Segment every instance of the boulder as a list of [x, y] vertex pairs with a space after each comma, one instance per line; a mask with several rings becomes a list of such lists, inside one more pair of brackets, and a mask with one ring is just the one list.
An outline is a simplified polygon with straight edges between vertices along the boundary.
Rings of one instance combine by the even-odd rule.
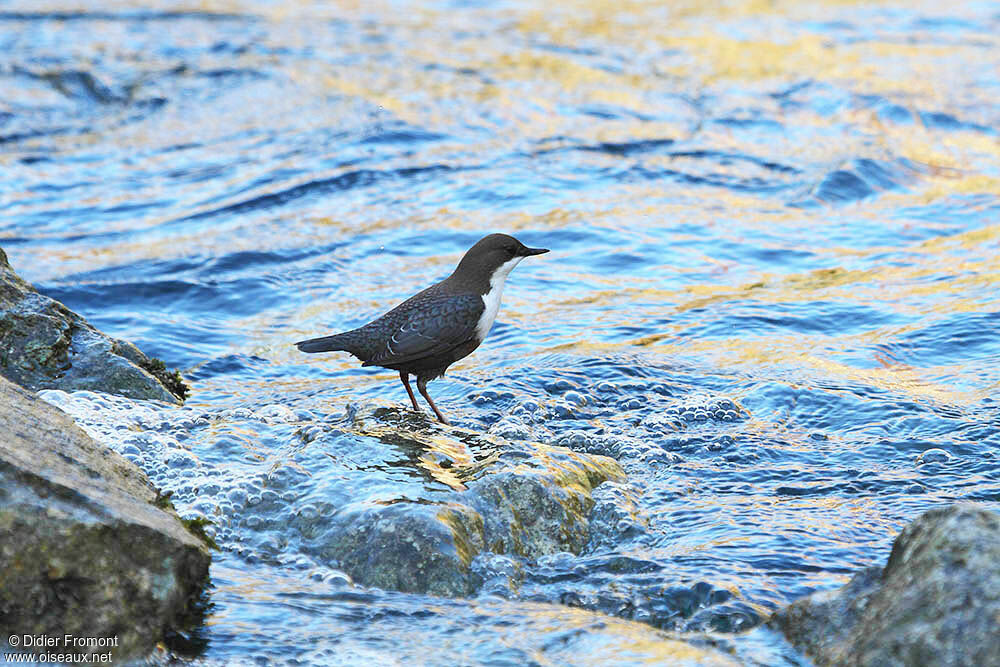
[[140, 399], [153, 399], [179, 404], [188, 392], [177, 373], [167, 373], [161, 361], [148, 358], [131, 343], [110, 338], [93, 327], [83, 318], [56, 301], [39, 293], [12, 271], [4, 252], [0, 248], [0, 374], [13, 382], [29, 389], [92, 390]]
[[[116, 453], [94, 442], [68, 415], [25, 390], [0, 377], [0, 573], [0, 634], [46, 636], [60, 640], [43, 648], [50, 653], [111, 652], [116, 660], [145, 654], [164, 638], [165, 632], [181, 627], [207, 579], [210, 558], [206, 546], [191, 534], [166, 501], [161, 498], [140, 469]], [[105, 640], [98, 648], [65, 645], [65, 636]]]
[[590, 491], [606, 480], [624, 480], [624, 473], [613, 459], [533, 442], [514, 442], [458, 428], [444, 429], [413, 416], [399, 418], [393, 410], [364, 408], [353, 414], [353, 432], [418, 453], [416, 463], [428, 477], [451, 489], [424, 496], [378, 501], [369, 498], [338, 507], [330, 507], [306, 517], [298, 515], [289, 518], [307, 552], [350, 575], [356, 582], [385, 589], [460, 597], [474, 593], [482, 581], [470, 564], [481, 553], [506, 554], [530, 560], [558, 552], [579, 553], [590, 538], [588, 516], [594, 504]]
[[973, 505], [956, 505], [927, 512], [903, 530], [896, 540], [885, 568], [870, 568], [857, 574], [846, 586], [834, 591], [817, 593], [793, 603], [770, 618], [769, 624], [783, 631], [791, 643], [811, 657], [817, 665], [902, 666], [932, 665], [944, 667], [1000, 665], [1000, 515]]

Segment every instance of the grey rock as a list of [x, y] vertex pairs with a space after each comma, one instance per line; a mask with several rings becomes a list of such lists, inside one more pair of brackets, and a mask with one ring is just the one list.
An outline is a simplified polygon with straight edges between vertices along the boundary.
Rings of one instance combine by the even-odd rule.
[[615, 460], [534, 442], [511, 442], [492, 436], [455, 428], [445, 429], [416, 417], [397, 419], [391, 410], [352, 407], [354, 432], [421, 453], [418, 464], [429, 477], [452, 490], [418, 498], [402, 498], [385, 504], [359, 503], [318, 512], [317, 517], [292, 519], [306, 550], [332, 566], [342, 569], [360, 584], [393, 590], [451, 596], [471, 595], [483, 581], [470, 564], [481, 553], [508, 554], [529, 560], [560, 552], [578, 553], [590, 540], [588, 516], [594, 504], [590, 491], [607, 480], [624, 480], [624, 474]]
[[[493, 553], [518, 555], [529, 559], [564, 551], [579, 553], [589, 540], [589, 514], [595, 504], [590, 494], [593, 488], [609, 479], [623, 479], [624, 475], [612, 459], [571, 452], [534, 443], [529, 458], [519, 460], [516, 465], [501, 461], [482, 471], [481, 477], [470, 483], [466, 492], [462, 494], [464, 501], [479, 512], [483, 520], [482, 535], [486, 546]], [[501, 447], [512, 449], [505, 443]]]
[[116, 394], [138, 399], [153, 399], [177, 404], [181, 402], [159, 379], [145, 369], [153, 367], [151, 361], [131, 343], [110, 338], [97, 330], [84, 319], [57, 301], [38, 293], [33, 287], [14, 273], [4, 252], [0, 248], [0, 374], [13, 382], [29, 389], [90, 390]]
[[769, 621], [819, 665], [900, 666], [987, 667], [1000, 665], [1000, 515], [971, 505], [957, 505], [927, 512], [900, 532], [884, 569], [870, 568], [859, 573], [842, 589], [815, 594], [797, 601], [775, 614]]
[[144, 474], [134, 464], [95, 442], [62, 411], [0, 377], [0, 573], [0, 633], [7, 635], [37, 635], [116, 638], [117, 647], [106, 648], [118, 659], [147, 653], [161, 640], [165, 629], [178, 627], [206, 580], [210, 559], [207, 548], [188, 531], [174, 512], [157, 506], [158, 496]]
[[457, 503], [419, 504], [402, 502], [385, 506], [350, 506], [338, 512], [321, 542], [320, 555], [335, 562], [356, 581], [365, 585], [390, 590], [427, 593], [444, 596], [460, 596], [472, 594], [478, 581], [470, 573], [471, 559], [483, 549], [482, 518], [472, 510]]

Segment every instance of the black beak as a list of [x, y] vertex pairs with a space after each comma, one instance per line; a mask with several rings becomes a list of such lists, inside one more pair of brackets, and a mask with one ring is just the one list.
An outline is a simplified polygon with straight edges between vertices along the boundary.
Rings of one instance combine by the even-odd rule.
[[530, 256], [543, 254], [549, 252], [549, 249], [538, 248], [534, 248], [524, 247], [520, 254], [523, 256]]

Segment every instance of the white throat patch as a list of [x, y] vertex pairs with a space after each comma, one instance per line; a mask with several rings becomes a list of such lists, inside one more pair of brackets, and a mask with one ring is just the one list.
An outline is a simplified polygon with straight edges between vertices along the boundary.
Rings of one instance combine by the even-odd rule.
[[511, 271], [524, 257], [514, 257], [496, 270], [491, 278], [489, 291], [482, 296], [484, 304], [484, 311], [480, 317], [476, 330], [477, 339], [482, 342], [492, 327], [499, 309], [503, 288], [506, 280]]

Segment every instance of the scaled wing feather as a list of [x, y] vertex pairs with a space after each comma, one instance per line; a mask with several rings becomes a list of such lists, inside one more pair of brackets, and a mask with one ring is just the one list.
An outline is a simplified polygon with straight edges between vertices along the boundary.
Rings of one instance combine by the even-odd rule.
[[441, 295], [422, 298], [412, 303], [408, 302], [392, 315], [397, 327], [384, 347], [363, 364], [385, 366], [405, 363], [441, 354], [473, 338], [484, 307], [482, 299], [475, 295]]

